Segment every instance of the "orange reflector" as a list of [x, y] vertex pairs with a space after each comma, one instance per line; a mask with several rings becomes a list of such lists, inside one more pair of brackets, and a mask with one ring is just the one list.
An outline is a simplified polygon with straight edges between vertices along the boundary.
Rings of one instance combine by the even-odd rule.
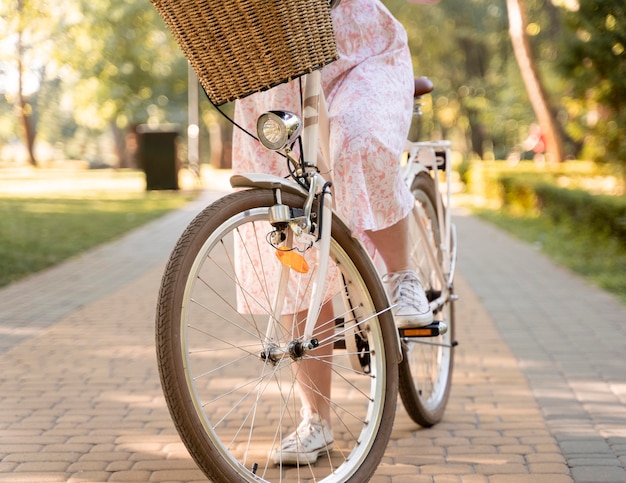
[[430, 329], [416, 328], [412, 329], [404, 329], [403, 332], [403, 336], [408, 337], [427, 337], [432, 335], [432, 330]]
[[278, 247], [276, 251], [276, 255], [280, 262], [284, 265], [300, 273], [307, 273], [309, 269], [308, 264], [302, 255], [296, 251], [290, 249], [286, 247]]

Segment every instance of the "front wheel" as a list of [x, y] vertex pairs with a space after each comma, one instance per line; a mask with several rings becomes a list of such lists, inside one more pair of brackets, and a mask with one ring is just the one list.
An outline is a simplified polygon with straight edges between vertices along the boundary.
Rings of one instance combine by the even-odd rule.
[[411, 188], [415, 199], [415, 204], [411, 219], [411, 236], [412, 260], [429, 299], [433, 299], [442, 295], [448, 298], [447, 302], [434, 316], [434, 320], [443, 322], [447, 327], [447, 332], [436, 337], [414, 338], [403, 338], [402, 343], [404, 357], [399, 369], [400, 379], [400, 395], [409, 416], [418, 424], [424, 427], [430, 427], [439, 422], [443, 416], [450, 392], [453, 366], [453, 346], [455, 327], [452, 287], [448, 285], [442, 270], [443, 254], [441, 250], [441, 233], [436, 206], [435, 184], [433, 178], [424, 172], [416, 175]]
[[[354, 242], [347, 227], [337, 219], [332, 222], [331, 266], [326, 299], [334, 308], [335, 318], [319, 321], [313, 336], [320, 342], [316, 350], [297, 350], [299, 322], [276, 314], [298, 312], [310, 289], [311, 273], [316, 272], [315, 257], [308, 257], [310, 268], [306, 274], [291, 270], [288, 277], [279, 277], [282, 267], [276, 255], [277, 240], [297, 245], [288, 227], [284, 236], [268, 223], [269, 209], [276, 201], [272, 190], [245, 190], [227, 196], [202, 211], [183, 233], [169, 260], [160, 288], [156, 325], [157, 355], [163, 391], [172, 417], [182, 439], [197, 464], [211, 480], [219, 482], [299, 481], [360, 482], [370, 478], [384, 454], [395, 416], [398, 374], [396, 333], [379, 278], [363, 248]], [[300, 422], [300, 401], [295, 377], [307, 361], [321, 362], [331, 371], [331, 419], [335, 445], [322, 448], [317, 463], [292, 466], [275, 463], [276, 450]], [[282, 192], [282, 201], [295, 217], [302, 213], [304, 197]]]

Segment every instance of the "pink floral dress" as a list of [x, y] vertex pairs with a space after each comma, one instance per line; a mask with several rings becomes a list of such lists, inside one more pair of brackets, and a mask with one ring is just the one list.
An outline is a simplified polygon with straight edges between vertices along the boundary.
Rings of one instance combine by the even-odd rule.
[[[379, 0], [342, 0], [332, 13], [333, 23], [340, 58], [322, 69], [322, 84], [327, 100], [330, 125], [330, 150], [334, 203], [338, 213], [373, 254], [373, 247], [365, 232], [386, 228], [398, 222], [408, 214], [414, 202], [411, 194], [399, 175], [399, 160], [410, 125], [413, 100], [414, 78], [405, 30]], [[279, 109], [300, 112], [299, 82], [294, 81], [237, 101], [235, 113], [236, 121], [251, 132], [255, 132], [257, 118], [264, 110]], [[236, 128], [233, 139], [233, 168], [235, 172], [256, 172], [284, 176], [288, 174], [285, 159], [271, 152]], [[297, 308], [288, 302], [285, 313]]]

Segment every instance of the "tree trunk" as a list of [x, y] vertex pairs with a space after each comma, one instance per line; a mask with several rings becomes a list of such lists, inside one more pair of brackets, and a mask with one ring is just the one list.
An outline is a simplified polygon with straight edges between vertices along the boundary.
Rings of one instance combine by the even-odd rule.
[[[27, 102], [23, 92], [23, 79], [24, 69], [23, 62], [24, 50], [22, 38], [22, 29], [18, 30], [17, 45], [18, 77], [18, 90], [17, 105], [18, 115], [22, 121], [24, 141], [28, 155], [30, 164], [35, 167], [38, 165], [34, 152], [35, 131], [33, 126], [31, 117], [32, 113], [32, 106]], [[18, 2], [18, 8], [21, 13], [21, 2]]]
[[214, 168], [225, 169], [230, 169], [232, 166], [232, 127], [228, 124], [223, 124], [218, 121], [214, 121], [208, 126], [210, 149], [210, 163]]
[[478, 112], [472, 109], [466, 109], [467, 114], [470, 127], [471, 143], [472, 150], [480, 160], [485, 158], [485, 133], [479, 118]]
[[555, 162], [560, 162], [564, 159], [563, 148], [563, 143], [556, 119], [548, 104], [546, 92], [540, 80], [526, 31], [527, 22], [524, 5], [524, 0], [507, 0], [507, 6], [509, 22], [509, 30], [514, 52], [528, 96], [545, 140], [548, 161]]
[[131, 166], [131, 161], [129, 158], [129, 154], [127, 151], [127, 138], [125, 130], [120, 129], [116, 124], [115, 120], [110, 121], [110, 126], [114, 142], [115, 151], [117, 160], [115, 168], [127, 168]]

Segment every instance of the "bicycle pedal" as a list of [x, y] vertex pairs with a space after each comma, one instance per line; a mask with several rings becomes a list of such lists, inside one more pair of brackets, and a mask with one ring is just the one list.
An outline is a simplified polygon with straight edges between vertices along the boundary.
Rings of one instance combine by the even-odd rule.
[[434, 337], [445, 334], [448, 330], [448, 326], [442, 321], [434, 321], [428, 325], [423, 327], [413, 328], [402, 328], [398, 329], [401, 338], [413, 338], [430, 337]]

